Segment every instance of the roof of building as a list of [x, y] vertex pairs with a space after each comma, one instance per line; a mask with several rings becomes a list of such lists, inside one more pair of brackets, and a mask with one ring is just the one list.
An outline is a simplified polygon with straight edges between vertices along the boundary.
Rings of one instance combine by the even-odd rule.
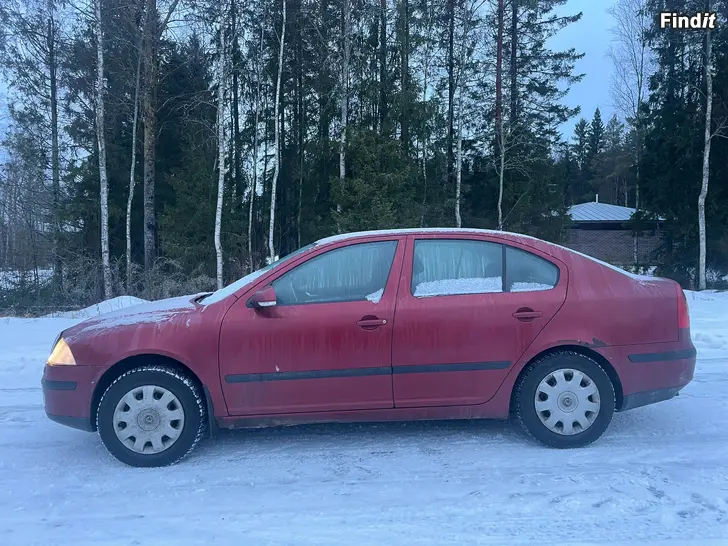
[[626, 222], [630, 220], [635, 211], [635, 208], [626, 207], [604, 203], [594, 202], [590, 202], [575, 205], [569, 208], [569, 214], [572, 220], [576, 222]]

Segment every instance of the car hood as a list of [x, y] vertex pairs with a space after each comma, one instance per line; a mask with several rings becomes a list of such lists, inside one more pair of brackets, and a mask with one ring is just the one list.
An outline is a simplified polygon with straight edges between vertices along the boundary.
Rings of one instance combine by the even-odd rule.
[[67, 340], [80, 336], [95, 335], [103, 334], [123, 328], [132, 328], [162, 326], [181, 321], [188, 321], [191, 314], [198, 313], [201, 307], [193, 302], [205, 293], [200, 293], [155, 301], [136, 305], [96, 316], [83, 321], [62, 333]]

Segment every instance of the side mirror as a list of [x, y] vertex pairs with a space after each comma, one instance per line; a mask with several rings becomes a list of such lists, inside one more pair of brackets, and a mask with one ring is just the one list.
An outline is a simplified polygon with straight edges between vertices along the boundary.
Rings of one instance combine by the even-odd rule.
[[274, 288], [269, 285], [255, 292], [248, 301], [248, 306], [255, 308], [262, 308], [275, 306], [277, 302], [277, 297]]

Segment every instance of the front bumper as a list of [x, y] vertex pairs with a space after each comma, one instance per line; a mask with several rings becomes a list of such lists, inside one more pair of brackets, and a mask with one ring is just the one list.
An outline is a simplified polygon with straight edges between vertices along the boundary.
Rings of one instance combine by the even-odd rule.
[[93, 431], [94, 427], [91, 418], [91, 403], [95, 386], [102, 371], [96, 367], [84, 366], [50, 366], [46, 365], [41, 383], [44, 401], [45, 412], [51, 420], [80, 430]]

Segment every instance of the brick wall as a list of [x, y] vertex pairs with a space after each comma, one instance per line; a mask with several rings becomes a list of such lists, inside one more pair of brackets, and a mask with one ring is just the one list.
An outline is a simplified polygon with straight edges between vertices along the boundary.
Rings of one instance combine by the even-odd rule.
[[[567, 238], [564, 246], [591, 256], [614, 265], [625, 266], [632, 265], [634, 245], [632, 233], [627, 230], [594, 230], [570, 229], [567, 234]], [[655, 261], [652, 254], [660, 244], [659, 235], [648, 233], [638, 239], [638, 255], [639, 263], [643, 265], [651, 265]]]

